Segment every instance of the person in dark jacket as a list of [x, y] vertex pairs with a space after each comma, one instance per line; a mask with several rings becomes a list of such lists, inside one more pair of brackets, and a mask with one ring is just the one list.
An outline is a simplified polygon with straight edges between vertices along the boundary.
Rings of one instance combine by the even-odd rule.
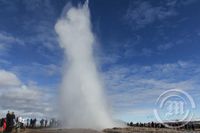
[[45, 127], [47, 127], [48, 120], [46, 118], [45, 123]]
[[8, 110], [8, 112], [6, 116], [6, 126], [7, 124], [6, 128], [6, 132], [11, 132], [12, 131], [11, 122], [11, 114]]
[[11, 126], [13, 129], [15, 122], [15, 115], [13, 111], [11, 114]]

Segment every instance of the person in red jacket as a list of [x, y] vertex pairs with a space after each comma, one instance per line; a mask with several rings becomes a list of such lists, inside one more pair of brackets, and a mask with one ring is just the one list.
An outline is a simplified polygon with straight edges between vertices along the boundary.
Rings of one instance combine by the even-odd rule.
[[2, 118], [1, 121], [0, 133], [1, 132], [7, 131], [6, 130], [6, 118]]
[[6, 122], [6, 118], [4, 118], [3, 123], [3, 131], [7, 130], [6, 129], [6, 125], [7, 127]]

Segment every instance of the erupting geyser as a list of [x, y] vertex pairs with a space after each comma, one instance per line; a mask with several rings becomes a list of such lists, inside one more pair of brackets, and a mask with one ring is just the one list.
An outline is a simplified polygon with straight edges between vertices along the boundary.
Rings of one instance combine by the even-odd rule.
[[103, 88], [99, 78], [98, 72], [97, 72], [93, 56], [93, 45], [95, 41], [92, 31], [91, 32], [90, 13], [88, 7], [88, 1], [86, 1], [84, 5], [77, 8], [72, 7], [65, 12], [61, 19], [59, 19], [55, 26], [55, 29], [59, 37], [60, 46], [64, 49], [67, 62], [65, 65], [66, 71], [64, 72], [62, 85], [61, 88], [61, 102], [62, 118], [64, 121], [64, 127], [75, 128], [99, 128], [112, 127], [113, 125], [112, 121], [108, 113], [103, 93]]

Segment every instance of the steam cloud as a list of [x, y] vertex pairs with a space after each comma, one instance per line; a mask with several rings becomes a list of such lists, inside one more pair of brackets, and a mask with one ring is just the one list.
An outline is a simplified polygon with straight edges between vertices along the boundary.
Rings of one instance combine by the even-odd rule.
[[59, 37], [60, 45], [64, 50], [67, 61], [65, 65], [66, 71], [64, 72], [62, 85], [61, 86], [61, 101], [62, 119], [64, 119], [64, 127], [75, 128], [99, 128], [112, 127], [113, 123], [107, 110], [106, 104], [103, 93], [103, 89], [95, 64], [93, 56], [93, 45], [95, 41], [94, 35], [91, 30], [90, 13], [88, 6], [88, 1], [86, 1], [84, 5], [80, 6], [77, 8], [72, 7], [68, 11], [64, 12], [64, 16], [60, 19], [58, 21], [55, 26], [55, 29]]

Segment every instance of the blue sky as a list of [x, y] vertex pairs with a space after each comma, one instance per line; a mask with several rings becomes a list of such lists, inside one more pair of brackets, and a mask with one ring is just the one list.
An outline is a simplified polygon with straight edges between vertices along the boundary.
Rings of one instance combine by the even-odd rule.
[[[190, 94], [194, 99], [197, 105], [195, 112], [195, 118], [200, 118], [200, 108], [198, 102], [200, 99], [199, 87], [200, 73], [200, 44], [199, 46], [200, 38], [200, 1], [196, 0], [159, 0], [155, 1], [151, 0], [90, 0], [89, 6], [91, 13], [92, 26], [97, 42], [94, 47], [96, 63], [99, 70], [105, 82], [105, 86], [110, 105], [112, 105], [114, 117], [126, 121], [148, 121], [155, 120], [154, 116], [152, 112], [156, 100], [162, 92], [171, 89], [176, 88], [184, 90]], [[55, 102], [58, 96], [58, 89], [61, 82], [62, 64], [64, 59], [62, 50], [59, 46], [54, 28], [56, 21], [60, 18], [62, 11], [66, 4], [69, 6], [77, 6], [85, 1], [73, 0], [61, 0], [57, 1], [51, 0], [0, 0], [0, 98], [5, 100], [0, 102], [0, 109], [4, 112], [10, 109], [22, 114], [43, 116], [55, 112], [56, 105]], [[19, 103], [23, 104], [23, 108], [14, 106]]]

